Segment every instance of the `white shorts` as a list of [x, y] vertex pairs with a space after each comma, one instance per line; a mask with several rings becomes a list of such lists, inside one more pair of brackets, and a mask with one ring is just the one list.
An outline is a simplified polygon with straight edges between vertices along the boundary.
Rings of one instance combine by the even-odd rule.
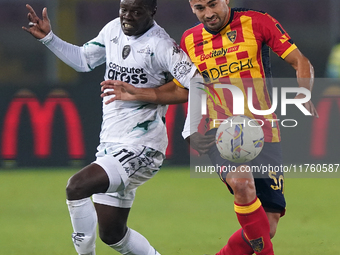
[[110, 181], [109, 187], [106, 193], [94, 194], [92, 198], [95, 203], [118, 207], [125, 208], [131, 208], [134, 200], [137, 187], [141, 185], [154, 176], [159, 170], [162, 165], [165, 156], [160, 152], [151, 148], [140, 145], [134, 145], [115, 143], [102, 143], [97, 147], [98, 151], [96, 154], [97, 159], [93, 163], [100, 165], [106, 172]]

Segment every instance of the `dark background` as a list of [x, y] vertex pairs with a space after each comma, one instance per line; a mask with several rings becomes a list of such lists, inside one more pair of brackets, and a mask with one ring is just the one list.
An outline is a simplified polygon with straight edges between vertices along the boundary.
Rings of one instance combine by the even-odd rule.
[[[101, 112], [100, 83], [104, 73], [104, 65], [89, 73], [78, 73], [61, 62], [39, 42], [20, 28], [27, 23], [27, 11], [25, 7], [26, 1], [16, 0], [0, 0], [0, 145], [1, 153], [0, 158], [3, 167], [48, 165], [50, 166], [82, 165], [92, 161], [98, 144], [101, 121]], [[295, 109], [288, 108], [289, 115], [283, 118], [296, 118], [299, 123], [297, 128], [282, 128], [285, 163], [306, 163], [317, 162], [338, 163], [340, 137], [339, 136], [340, 97], [338, 81], [324, 79], [329, 55], [340, 34], [340, 21], [338, 16], [340, 0], [326, 0], [321, 2], [316, 0], [238, 0], [233, 0], [231, 6], [251, 8], [266, 11], [278, 20], [293, 39], [300, 49], [310, 60], [314, 67], [317, 79], [313, 93], [313, 101], [317, 107], [322, 100], [331, 100], [331, 105], [328, 129], [322, 128], [315, 131], [313, 127], [317, 126], [312, 118], [303, 116]], [[68, 152], [64, 117], [59, 106], [55, 112], [53, 123], [52, 144], [50, 155], [44, 159], [36, 157], [33, 147], [34, 142], [29, 112], [25, 106], [21, 113], [18, 135], [18, 153], [10, 158], [3, 154], [4, 121], [8, 108], [18, 91], [25, 89], [33, 93], [43, 106], [50, 92], [59, 87], [67, 93], [77, 108], [81, 119], [82, 129], [86, 153], [80, 158], [71, 157]], [[77, 45], [81, 45], [96, 36], [103, 26], [118, 15], [119, 0], [73, 0], [45, 1], [33, 0], [29, 2], [40, 17], [43, 6], [47, 6], [53, 30], [60, 38]], [[156, 21], [179, 43], [182, 33], [188, 28], [196, 24], [197, 20], [191, 10], [187, 0], [159, 0]], [[167, 164], [189, 164], [188, 147], [181, 137], [181, 132], [184, 120], [183, 107], [177, 107], [175, 122], [168, 123], [168, 127], [173, 131], [170, 142], [173, 151], [167, 155]], [[275, 55], [271, 54], [274, 78], [295, 78], [295, 71], [287, 64]], [[313, 140], [317, 136], [326, 133], [327, 143], [322, 155], [317, 155], [312, 151]], [[332, 86], [331, 92], [325, 93]], [[326, 121], [323, 117], [320, 121]]]

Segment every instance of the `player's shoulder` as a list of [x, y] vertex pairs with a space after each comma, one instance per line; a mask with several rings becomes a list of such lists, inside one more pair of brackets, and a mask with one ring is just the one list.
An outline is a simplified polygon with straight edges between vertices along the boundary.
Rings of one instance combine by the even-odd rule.
[[232, 8], [231, 11], [231, 15], [233, 20], [237, 20], [238, 19], [242, 16], [247, 16], [253, 18], [253, 22], [268, 22], [268, 20], [273, 20], [273, 18], [267, 12], [260, 10], [253, 9], [247, 8]]
[[248, 8], [231, 8], [231, 14], [235, 16], [247, 15], [250, 16], [258, 16], [267, 15], [267, 12], [260, 10]]
[[103, 28], [103, 30], [105, 30], [116, 29], [121, 27], [120, 24], [120, 19], [118, 18], [116, 18], [112, 20], [106, 24]]
[[169, 35], [165, 30], [165, 29], [157, 24], [155, 20], [154, 22], [154, 26], [146, 33], [147, 38], [158, 43], [159, 41], [163, 41], [163, 40], [167, 41], [168, 40], [172, 40], [172, 39]]
[[205, 26], [201, 23], [199, 23], [197, 24], [192, 27], [188, 29], [183, 33], [182, 38], [184, 38], [190, 35], [191, 34], [192, 34], [202, 31], [202, 30], [204, 27]]
[[165, 29], [160, 26], [155, 22], [155, 25], [147, 32], [145, 36], [147, 41], [149, 45], [159, 49], [165, 48], [169, 47], [173, 45], [175, 41], [170, 36], [165, 30]]

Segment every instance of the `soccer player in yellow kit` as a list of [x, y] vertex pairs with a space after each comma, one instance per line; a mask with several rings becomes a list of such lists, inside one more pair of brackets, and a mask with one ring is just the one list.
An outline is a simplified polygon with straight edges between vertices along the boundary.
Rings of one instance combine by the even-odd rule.
[[[267, 110], [271, 108], [271, 84], [266, 79], [271, 77], [269, 54], [269, 47], [280, 57], [290, 64], [296, 71], [299, 86], [312, 90], [314, 74], [313, 68], [309, 61], [300, 51], [278, 21], [265, 12], [229, 7], [229, 0], [189, 0], [192, 9], [201, 23], [185, 32], [182, 37], [180, 46], [186, 52], [201, 74], [206, 84], [216, 83], [231, 84], [241, 89], [247, 103], [247, 88], [251, 87], [253, 91], [253, 105], [256, 110]], [[201, 154], [208, 153], [213, 165], [226, 166], [236, 166], [237, 172], [220, 172], [220, 176], [234, 195], [235, 211], [241, 228], [232, 235], [227, 244], [217, 255], [232, 255], [259, 254], [274, 254], [271, 239], [275, 234], [279, 218], [284, 215], [286, 204], [283, 192], [283, 172], [254, 179], [252, 173], [239, 171], [244, 164], [237, 164], [221, 158], [216, 146], [212, 146], [215, 136], [216, 129], [213, 124], [213, 119], [224, 119], [233, 114], [233, 104], [232, 95], [229, 90], [215, 89], [211, 86], [206, 86], [215, 99], [209, 98], [207, 102], [209, 119], [208, 130], [205, 135], [187, 129], [183, 131], [184, 138], [190, 142], [191, 146]], [[275, 114], [261, 115], [254, 115], [245, 103], [244, 114], [252, 118], [263, 120], [264, 125], [265, 143], [263, 150], [257, 158], [245, 165], [260, 165], [281, 166], [282, 162], [279, 125]], [[116, 91], [117, 99], [130, 100], [135, 99], [165, 103], [170, 97], [174, 97], [181, 90], [172, 85], [173, 90], [151, 92], [147, 90], [138, 92], [126, 84], [112, 82], [102, 83], [109, 88], [111, 84], [123, 85], [130, 94], [125, 98]], [[312, 116], [317, 116], [313, 103], [309, 101], [303, 104]], [[303, 98], [304, 94], [299, 94], [295, 98]], [[181, 85], [175, 80], [176, 85]]]

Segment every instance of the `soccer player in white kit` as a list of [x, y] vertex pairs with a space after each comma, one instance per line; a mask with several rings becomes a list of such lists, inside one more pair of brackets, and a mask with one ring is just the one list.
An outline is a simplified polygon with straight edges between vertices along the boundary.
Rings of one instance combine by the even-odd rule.
[[[103, 119], [98, 150], [95, 161], [82, 169], [69, 179], [66, 190], [68, 207], [74, 232], [72, 236], [75, 248], [78, 254], [85, 255], [94, 255], [97, 221], [99, 226], [99, 234], [102, 241], [120, 253], [128, 255], [155, 255], [159, 254], [141, 234], [127, 227], [127, 218], [135, 196], [136, 188], [154, 176], [161, 167], [168, 142], [164, 120], [167, 106], [137, 101], [123, 101], [117, 100], [110, 104], [104, 104], [111, 97], [103, 97]], [[119, 17], [108, 23], [99, 33], [97, 37], [80, 47], [67, 43], [56, 36], [52, 31], [46, 8], [42, 11], [42, 20], [38, 17], [32, 7], [26, 4], [28, 11], [29, 27], [24, 29], [38, 39], [63, 61], [77, 71], [82, 72], [87, 72], [102, 64], [106, 63], [106, 70], [104, 80], [119, 80], [130, 83], [137, 87], [158, 87], [166, 83], [169, 73], [181, 83], [188, 85], [196, 70], [188, 57], [169, 36], [153, 19], [157, 6], [156, 0], [121, 0], [119, 13]], [[187, 101], [187, 93], [179, 93], [174, 103]]]

